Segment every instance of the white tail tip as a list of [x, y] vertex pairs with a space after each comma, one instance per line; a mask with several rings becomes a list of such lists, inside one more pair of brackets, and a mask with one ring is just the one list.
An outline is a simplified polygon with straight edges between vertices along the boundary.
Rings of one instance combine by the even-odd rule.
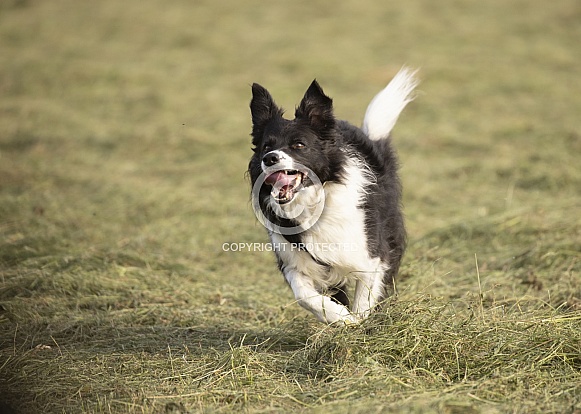
[[412, 101], [415, 97], [412, 93], [419, 83], [419, 81], [415, 76], [418, 70], [413, 70], [404, 66], [396, 75], [387, 86], [374, 97], [367, 108], [364, 119], [362, 129], [365, 134], [372, 140], [377, 140], [387, 137], [393, 128], [400, 114], [408, 103]]

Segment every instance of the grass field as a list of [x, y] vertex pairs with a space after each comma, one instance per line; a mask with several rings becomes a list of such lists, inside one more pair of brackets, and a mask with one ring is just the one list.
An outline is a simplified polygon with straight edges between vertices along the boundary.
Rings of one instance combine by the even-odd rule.
[[[210, 0], [142, 0], [83, 2], [68, 0], [0, 0], [0, 413], [152, 413], [243, 412], [581, 413], [581, 53], [581, 7], [577, 0], [404, 1], [392, 2], [368, 0], [275, 2]], [[263, 243], [267, 235], [252, 213], [245, 171], [250, 154], [250, 83], [260, 82], [291, 112], [314, 77], [334, 99], [337, 116], [360, 124], [367, 102], [405, 64], [420, 68], [420, 95], [401, 117], [393, 136], [400, 158], [410, 245], [403, 262], [396, 295], [385, 311], [356, 327], [326, 327], [296, 305], [269, 252], [223, 250], [224, 243]]]

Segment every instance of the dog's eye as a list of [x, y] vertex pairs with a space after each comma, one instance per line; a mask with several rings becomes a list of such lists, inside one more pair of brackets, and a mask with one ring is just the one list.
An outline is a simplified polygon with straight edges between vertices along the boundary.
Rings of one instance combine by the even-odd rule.
[[304, 143], [300, 142], [299, 142], [292, 144], [291, 148], [294, 149], [298, 150], [303, 149], [306, 147]]
[[266, 144], [263, 147], [263, 151], [266, 152], [270, 152], [272, 148], [270, 145]]

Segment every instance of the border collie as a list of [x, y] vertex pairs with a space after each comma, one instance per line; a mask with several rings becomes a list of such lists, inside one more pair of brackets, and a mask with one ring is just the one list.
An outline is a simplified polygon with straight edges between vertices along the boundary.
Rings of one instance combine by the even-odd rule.
[[[299, 305], [312, 312], [319, 321], [327, 323], [355, 323], [367, 317], [392, 290], [406, 244], [406, 235], [401, 205], [401, 187], [398, 175], [398, 161], [391, 144], [390, 133], [403, 109], [413, 98], [413, 92], [418, 82], [413, 71], [403, 68], [384, 89], [375, 96], [368, 106], [361, 129], [334, 117], [331, 100], [314, 79], [296, 110], [294, 120], [287, 120], [267, 90], [259, 84], [253, 84], [251, 102], [253, 155], [248, 166], [252, 185], [252, 202], [257, 216], [267, 229], [280, 269], [291, 288]], [[355, 292], [348, 295], [347, 288], [353, 286]]]

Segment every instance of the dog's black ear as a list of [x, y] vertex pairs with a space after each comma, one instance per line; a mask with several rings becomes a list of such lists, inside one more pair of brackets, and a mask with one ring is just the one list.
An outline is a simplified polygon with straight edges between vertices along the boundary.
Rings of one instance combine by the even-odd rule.
[[270, 94], [265, 88], [255, 82], [252, 86], [252, 99], [250, 103], [251, 115], [252, 115], [253, 129], [252, 134], [257, 140], [261, 137], [265, 126], [267, 122], [275, 117], [282, 117], [283, 110], [277, 106]]
[[322, 132], [330, 129], [334, 126], [335, 120], [333, 113], [332, 103], [332, 99], [325, 95], [322, 89], [316, 80], [313, 80], [296, 110], [295, 114], [295, 118], [307, 120], [311, 127], [317, 131]]

